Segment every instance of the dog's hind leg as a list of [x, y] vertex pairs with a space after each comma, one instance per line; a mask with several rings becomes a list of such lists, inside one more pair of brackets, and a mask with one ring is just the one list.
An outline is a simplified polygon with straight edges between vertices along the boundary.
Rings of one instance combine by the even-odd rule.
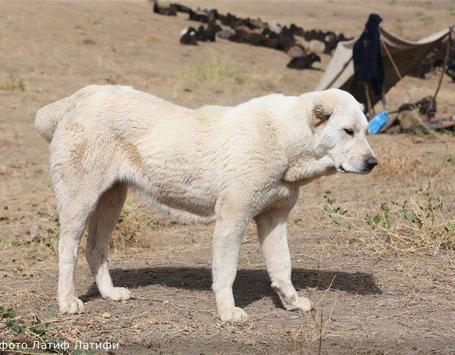
[[242, 204], [239, 198], [235, 194], [224, 196], [217, 204], [216, 211], [217, 217], [214, 234], [213, 245], [213, 256], [212, 269], [213, 283], [212, 288], [215, 294], [217, 310], [222, 321], [241, 321], [247, 318], [247, 313], [242, 309], [235, 306], [232, 287], [236, 276], [238, 259], [241, 243], [249, 217], [246, 212], [247, 210], [246, 206]]
[[291, 201], [290, 205], [283, 207], [270, 210], [256, 217], [259, 238], [261, 245], [262, 253], [271, 282], [272, 287], [277, 293], [280, 298], [285, 309], [290, 310], [295, 310], [310, 311], [313, 307], [311, 300], [307, 298], [299, 296], [292, 283], [291, 278], [291, 262], [287, 239], [287, 219], [290, 211], [295, 202]]
[[58, 127], [50, 145], [51, 155], [51, 170], [58, 209], [61, 229], [59, 243], [59, 265], [58, 298], [59, 308], [62, 313], [84, 312], [82, 301], [75, 296], [74, 278], [79, 244], [90, 217], [95, 211], [98, 203], [103, 194], [111, 188], [118, 179], [121, 162], [115, 138], [107, 132], [102, 135], [96, 135], [76, 122], [71, 122]]
[[108, 268], [108, 245], [113, 230], [118, 221], [119, 216], [127, 194], [127, 184], [118, 183], [105, 192], [100, 198], [96, 207], [89, 219], [88, 228], [88, 237], [86, 249], [86, 257], [92, 273], [94, 277], [100, 293], [103, 298], [108, 298], [114, 300], [125, 300], [131, 298], [131, 293], [128, 289], [121, 287], [114, 287], [112, 281]]
[[77, 260], [78, 249], [81, 238], [85, 229], [89, 214], [96, 200], [88, 199], [84, 202], [82, 198], [68, 198], [60, 202], [59, 214], [60, 228], [59, 244], [58, 249], [59, 253], [58, 262], [59, 269], [58, 284], [58, 300], [59, 308], [62, 313], [79, 313], [84, 312], [83, 302], [75, 296], [74, 277]]

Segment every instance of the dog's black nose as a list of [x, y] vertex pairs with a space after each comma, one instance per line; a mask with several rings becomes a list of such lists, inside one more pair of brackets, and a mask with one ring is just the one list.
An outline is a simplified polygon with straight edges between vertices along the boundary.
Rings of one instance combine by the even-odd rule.
[[368, 156], [365, 160], [364, 162], [365, 170], [370, 171], [377, 165], [378, 165], [378, 161], [376, 157], [372, 156]]

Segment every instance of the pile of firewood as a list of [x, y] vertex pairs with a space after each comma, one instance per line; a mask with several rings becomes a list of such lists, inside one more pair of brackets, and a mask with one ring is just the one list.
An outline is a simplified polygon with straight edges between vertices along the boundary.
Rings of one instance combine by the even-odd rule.
[[409, 133], [421, 133], [425, 134], [429, 133], [433, 130], [442, 131], [455, 131], [455, 119], [454, 115], [445, 117], [437, 115], [437, 111], [436, 102], [432, 96], [427, 96], [415, 102], [402, 104], [394, 114], [386, 125], [380, 131], [390, 134]]

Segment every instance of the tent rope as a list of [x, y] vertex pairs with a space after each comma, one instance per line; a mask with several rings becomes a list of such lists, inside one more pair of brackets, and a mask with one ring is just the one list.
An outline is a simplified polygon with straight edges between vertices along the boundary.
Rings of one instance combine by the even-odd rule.
[[389, 50], [389, 49], [384, 41], [381, 41], [381, 45], [382, 44], [389, 59], [392, 64], [393, 67], [396, 73], [400, 80], [403, 78], [400, 71], [399, 71], [398, 67]]
[[440, 88], [442, 84], [443, 77], [447, 69], [448, 61], [450, 53], [450, 48], [452, 40], [452, 36], [453, 26], [450, 26], [450, 30], [448, 35], [448, 39], [444, 61], [443, 68], [439, 79], [438, 84], [432, 99], [434, 104], [436, 102], [436, 98], [439, 92]]
[[[381, 41], [381, 43], [397, 75], [400, 80], [404, 79], [396, 63], [391, 54], [389, 49], [384, 41]], [[410, 101], [411, 97], [409, 90], [405, 85], [404, 88]]]
[[346, 62], [344, 64], [340, 71], [337, 74], [326, 86], [326, 88], [331, 88], [332, 86], [339, 78], [343, 73], [344, 71], [352, 61], [353, 59], [352, 55], [351, 58]]

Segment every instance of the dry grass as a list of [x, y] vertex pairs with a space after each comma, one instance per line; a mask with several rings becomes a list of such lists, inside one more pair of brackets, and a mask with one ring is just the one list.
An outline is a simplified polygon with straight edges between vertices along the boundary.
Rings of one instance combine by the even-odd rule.
[[25, 79], [20, 76], [19, 74], [15, 73], [10, 73], [0, 84], [0, 90], [9, 91], [19, 91], [24, 92], [26, 89], [26, 84]]
[[440, 173], [443, 167], [442, 163], [426, 157], [419, 152], [418, 152], [412, 147], [403, 144], [399, 144], [395, 141], [391, 141], [386, 144], [382, 144], [377, 147], [376, 151], [379, 157], [380, 163], [377, 168], [372, 174], [373, 178], [379, 177], [386, 178], [407, 177], [405, 178], [426, 177], [433, 177]]
[[84, 11], [81, 17], [83, 22], [94, 26], [103, 24], [102, 23], [102, 17], [97, 14], [93, 12], [89, 11]]
[[124, 206], [120, 216], [119, 221], [114, 232], [111, 240], [110, 241], [110, 248], [116, 252], [118, 251], [123, 252], [130, 249], [141, 248], [150, 248], [151, 238], [146, 238], [149, 232], [157, 227], [156, 222], [151, 218], [133, 212], [129, 206]]
[[411, 253], [435, 255], [445, 250], [455, 250], [455, 221], [452, 214], [444, 205], [444, 196], [448, 191], [441, 191], [430, 184], [409, 193], [399, 199], [383, 202], [374, 210], [367, 212], [357, 212], [349, 211], [341, 206], [337, 205], [335, 200], [328, 193], [325, 198], [324, 210], [339, 231], [341, 227], [350, 233], [343, 233], [342, 239], [351, 245], [359, 244], [378, 255]]
[[[443, 352], [453, 338], [453, 297], [454, 252], [449, 251], [455, 207], [454, 192], [455, 154], [453, 136], [448, 149], [431, 137], [370, 137], [382, 159], [376, 172], [367, 177], [349, 176], [323, 178], [302, 189], [302, 196], [289, 225], [296, 288], [304, 295], [316, 300], [325, 295], [325, 301], [317, 305], [318, 315], [300, 317], [276, 307], [253, 228], [242, 246], [235, 295], [237, 302], [252, 316], [243, 324], [223, 324], [218, 320], [210, 284], [210, 258], [212, 226], [170, 225], [166, 217], [142, 207], [138, 200], [128, 202], [111, 241], [110, 265], [115, 285], [129, 287], [137, 297], [126, 302], [111, 302], [98, 297], [82, 249], [79, 254], [76, 288], [86, 303], [87, 314], [59, 316], [55, 288], [58, 274], [55, 250], [58, 228], [48, 172], [48, 147], [33, 130], [32, 117], [38, 107], [69, 94], [87, 84], [108, 81], [129, 84], [185, 106], [196, 107], [205, 104], [233, 105], [274, 91], [293, 96], [312, 89], [324, 72], [287, 70], [284, 53], [220, 40], [190, 48], [177, 43], [181, 29], [190, 25], [186, 16], [164, 17], [153, 14], [148, 3], [68, 2], [64, 12], [57, 2], [44, 2], [33, 10], [27, 2], [4, 2], [0, 23], [2, 72], [0, 84], [15, 70], [19, 75], [9, 78], [1, 107], [0, 140], [1, 157], [0, 250], [1, 269], [0, 306], [0, 339], [32, 342], [45, 334], [58, 340], [119, 341], [124, 353], [302, 353], [318, 353], [319, 344], [323, 353], [360, 353], [356, 349], [372, 349], [361, 353], [405, 353], [414, 347], [418, 353]], [[422, 4], [372, 2], [366, 7], [360, 2], [283, 2], [236, 2], [188, 4], [267, 20], [344, 32], [347, 36], [358, 36], [370, 11], [381, 13], [386, 30], [403, 29], [403, 37], [417, 39], [441, 29], [453, 20], [453, 8], [435, 1], [429, 10]], [[433, 93], [439, 78], [436, 72], [424, 80], [406, 77], [388, 93], [391, 110], [408, 100], [413, 101]], [[341, 222], [337, 225], [320, 210], [325, 190], [331, 190], [347, 214], [332, 216]], [[446, 76], [437, 100], [440, 115], [454, 113], [453, 86]], [[429, 209], [424, 191], [414, 194], [420, 183], [425, 189], [428, 179], [448, 184], [443, 189], [432, 183], [431, 195], [442, 198], [442, 208], [434, 198]], [[326, 280], [337, 274], [333, 287], [325, 293]], [[325, 68], [331, 57], [323, 55], [321, 68]], [[92, 39], [96, 44], [83, 45], [83, 39]], [[439, 20], [432, 23], [425, 15]]]
[[228, 60], [219, 58], [212, 53], [207, 60], [186, 69], [182, 77], [184, 82], [202, 82], [206, 81], [221, 82], [232, 82], [241, 85], [247, 83], [250, 79], [248, 75]]
[[[62, 341], [61, 336], [58, 332], [54, 323], [59, 320], [52, 318], [46, 321], [42, 321], [33, 313], [25, 315], [18, 315], [15, 309], [11, 308], [6, 308], [0, 304], [0, 318], [3, 322], [3, 324], [6, 329], [2, 331], [2, 327], [0, 323], [0, 333], [2, 341], [6, 341], [10, 339], [16, 342], [22, 342], [26, 343], [31, 347], [33, 346], [33, 342], [39, 342], [42, 349], [40, 350], [47, 350], [50, 352], [61, 353], [65, 353], [65, 351], [58, 349], [54, 349], [52, 345]], [[20, 353], [19, 346], [16, 351], [12, 351]]]

